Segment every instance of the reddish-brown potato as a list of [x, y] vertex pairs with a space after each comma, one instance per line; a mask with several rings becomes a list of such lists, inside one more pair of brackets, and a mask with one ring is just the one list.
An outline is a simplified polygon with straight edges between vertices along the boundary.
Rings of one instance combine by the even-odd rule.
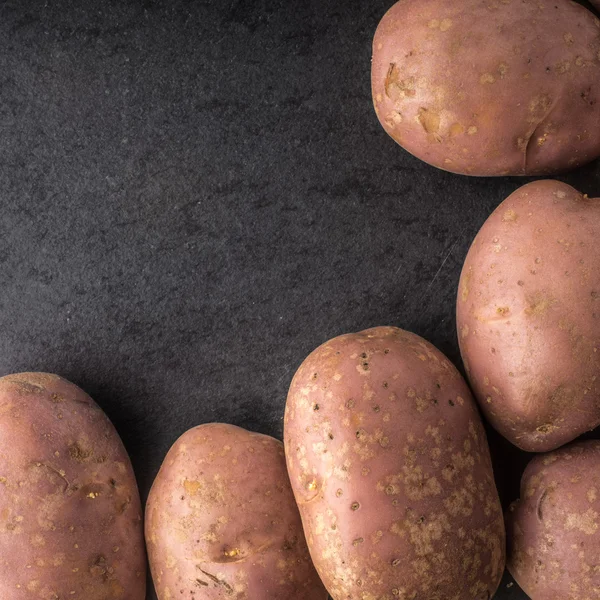
[[533, 459], [524, 473], [521, 484], [521, 499], [513, 504], [507, 514], [508, 550], [508, 568], [517, 582], [532, 600], [585, 600], [599, 597], [600, 582], [600, 441], [589, 441], [575, 444]]
[[394, 600], [399, 599], [489, 600], [497, 589], [504, 567], [505, 551], [503, 518], [494, 481], [486, 438], [476, 407], [462, 376], [440, 352], [422, 338], [393, 327], [381, 327], [333, 339], [315, 350], [302, 364], [291, 383], [285, 414], [285, 443], [288, 468], [314, 564], [334, 600]]
[[462, 174], [487, 176], [502, 175], [549, 174], [581, 165], [600, 155], [600, 21], [586, 8], [568, 0], [400, 0], [383, 18], [373, 39], [372, 88], [376, 112], [385, 130], [404, 148], [421, 159], [442, 169]]
[[155, 587], [160, 600], [175, 600], [180, 598], [250, 600], [326, 600], [327, 594], [311, 562], [286, 470], [283, 445], [275, 439], [226, 424], [207, 424], [188, 430], [170, 449], [151, 490], [146, 509], [146, 538]]
[[468, 253], [461, 277], [457, 303], [457, 325], [462, 355], [472, 386], [484, 412], [495, 428], [513, 443], [525, 450], [542, 452], [557, 448], [600, 424], [600, 200], [587, 198], [568, 185], [555, 181], [540, 181], [522, 187], [501, 204], [482, 227]]
[[128, 455], [108, 418], [82, 389], [57, 376], [43, 373], [21, 373], [0, 378], [0, 598], [6, 600], [144, 600], [146, 571], [140, 500], [136, 483]]

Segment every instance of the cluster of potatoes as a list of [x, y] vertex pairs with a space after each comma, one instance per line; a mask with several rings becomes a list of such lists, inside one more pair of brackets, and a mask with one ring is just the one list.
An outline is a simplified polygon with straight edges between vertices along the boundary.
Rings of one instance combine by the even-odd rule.
[[[23, 373], [0, 378], [0, 597], [4, 600], [144, 600], [147, 552], [159, 600], [325, 600], [330, 593], [334, 600], [491, 600], [506, 566], [533, 600], [590, 600], [600, 597], [600, 441], [568, 443], [600, 422], [600, 203], [557, 181], [540, 181], [522, 187], [499, 206], [480, 230], [467, 256], [457, 295], [457, 331], [470, 388], [449, 359], [424, 339], [395, 327], [379, 327], [329, 340], [309, 355], [293, 377], [285, 412], [284, 442], [226, 424], [205, 424], [189, 430], [170, 448], [147, 500], [144, 531], [141, 503], [131, 463], [116, 431], [98, 406], [78, 387], [53, 374]], [[385, 130], [406, 149], [435, 166], [466, 175], [549, 174], [587, 162], [600, 155], [600, 21], [586, 8], [567, 0], [401, 0], [383, 18], [375, 35], [372, 74], [374, 105]], [[524, 450], [538, 453], [523, 475], [521, 498], [502, 514], [480, 411], [503, 436]]]

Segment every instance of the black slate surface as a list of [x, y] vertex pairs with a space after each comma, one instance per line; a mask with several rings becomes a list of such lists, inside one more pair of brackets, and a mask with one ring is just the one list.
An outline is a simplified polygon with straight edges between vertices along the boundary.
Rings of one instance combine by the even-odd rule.
[[[398, 325], [426, 337], [459, 364], [454, 318], [454, 300], [460, 268], [473, 236], [496, 205], [526, 179], [473, 179], [440, 172], [403, 152], [380, 128], [371, 105], [369, 73], [371, 36], [391, 0], [346, 3], [339, 0], [126, 1], [2, 0], [0, 12], [0, 375], [29, 369], [56, 372], [84, 387], [110, 415], [130, 452], [144, 498], [168, 448], [185, 429], [206, 421], [224, 421], [281, 437], [285, 395], [294, 371], [311, 350], [332, 336], [381, 324]], [[517, 496], [520, 470], [529, 458], [490, 433], [498, 481], [505, 504]], [[596, 163], [560, 178], [591, 195], [600, 195], [600, 166]], [[497, 596], [498, 600], [526, 598], [507, 577]]]

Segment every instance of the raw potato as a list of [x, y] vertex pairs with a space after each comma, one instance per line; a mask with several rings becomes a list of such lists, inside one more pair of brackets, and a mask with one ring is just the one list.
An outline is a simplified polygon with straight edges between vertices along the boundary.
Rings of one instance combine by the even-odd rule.
[[376, 112], [385, 130], [404, 148], [419, 158], [439, 168], [456, 173], [481, 176], [549, 174], [587, 163], [600, 155], [600, 22], [587, 8], [567, 0], [400, 0], [382, 19], [374, 38], [372, 72], [372, 89]]
[[285, 414], [285, 446], [289, 472], [314, 564], [334, 600], [418, 600], [490, 600], [499, 583], [505, 563], [505, 539], [503, 518], [494, 481], [485, 434], [474, 402], [465, 383], [455, 368], [437, 349], [418, 336], [396, 328], [382, 327], [333, 339], [315, 350], [302, 364], [291, 383]]
[[600, 559], [600, 441], [589, 441], [571, 445], [549, 454], [536, 457], [527, 467], [521, 483], [521, 500], [514, 503], [507, 514], [508, 544], [508, 567], [516, 581], [532, 600], [580, 600], [597, 598], [600, 581], [599, 569]]
[[540, 452], [555, 449], [600, 424], [600, 243], [600, 200], [587, 198], [568, 185], [555, 181], [540, 181], [522, 187], [501, 204], [482, 227], [468, 253], [461, 277], [457, 305], [457, 324], [462, 355], [471, 384], [485, 414], [494, 427], [514, 444], [527, 451]]
[[145, 600], [146, 568], [139, 494], [129, 458], [112, 424], [91, 398], [78, 387], [55, 375], [40, 373], [21, 373], [0, 378], [0, 599], [10, 600]]
[[159, 600], [189, 599], [274, 600], [326, 600], [327, 594], [311, 562], [286, 470], [283, 445], [275, 439], [225, 424], [207, 424], [188, 430], [170, 449], [151, 490], [146, 510], [146, 537], [152, 573]]

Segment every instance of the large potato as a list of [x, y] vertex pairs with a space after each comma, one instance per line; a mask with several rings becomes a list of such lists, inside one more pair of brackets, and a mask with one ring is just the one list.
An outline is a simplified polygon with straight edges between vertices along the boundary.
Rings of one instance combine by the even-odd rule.
[[420, 159], [445, 170], [470, 175], [547, 174], [581, 165], [600, 155], [600, 22], [587, 8], [567, 0], [400, 0], [382, 19], [374, 38], [372, 70], [372, 89], [376, 112], [385, 130], [401, 145]]
[[128, 456], [115, 430], [103, 412], [80, 388], [57, 376], [41, 373], [24, 373], [0, 378], [0, 598], [6, 600], [144, 600], [146, 567], [139, 494]]
[[598, 598], [600, 587], [600, 441], [589, 441], [571, 445], [549, 454], [536, 457], [527, 467], [521, 483], [521, 499], [512, 505], [507, 515], [508, 541], [508, 568], [515, 579], [532, 600], [589, 600]]
[[291, 383], [285, 414], [285, 443], [288, 468], [313, 561], [334, 600], [489, 600], [496, 590], [504, 568], [505, 552], [503, 519], [494, 480], [485, 434], [474, 402], [463, 379], [450, 362], [430, 344], [415, 335], [389, 326], [335, 338], [315, 350], [302, 364]]
[[160, 600], [188, 599], [277, 600], [326, 600], [327, 594], [311, 562], [286, 470], [283, 445], [275, 439], [225, 424], [207, 424], [188, 430], [170, 449], [151, 490], [146, 510], [146, 538], [155, 587]]
[[540, 181], [522, 187], [499, 206], [482, 227], [468, 253], [461, 277], [457, 303], [457, 323], [462, 354], [472, 386], [488, 419], [511, 442], [528, 451], [545, 451], [557, 448], [600, 423], [600, 200], [587, 198], [566, 184], [554, 181]]

